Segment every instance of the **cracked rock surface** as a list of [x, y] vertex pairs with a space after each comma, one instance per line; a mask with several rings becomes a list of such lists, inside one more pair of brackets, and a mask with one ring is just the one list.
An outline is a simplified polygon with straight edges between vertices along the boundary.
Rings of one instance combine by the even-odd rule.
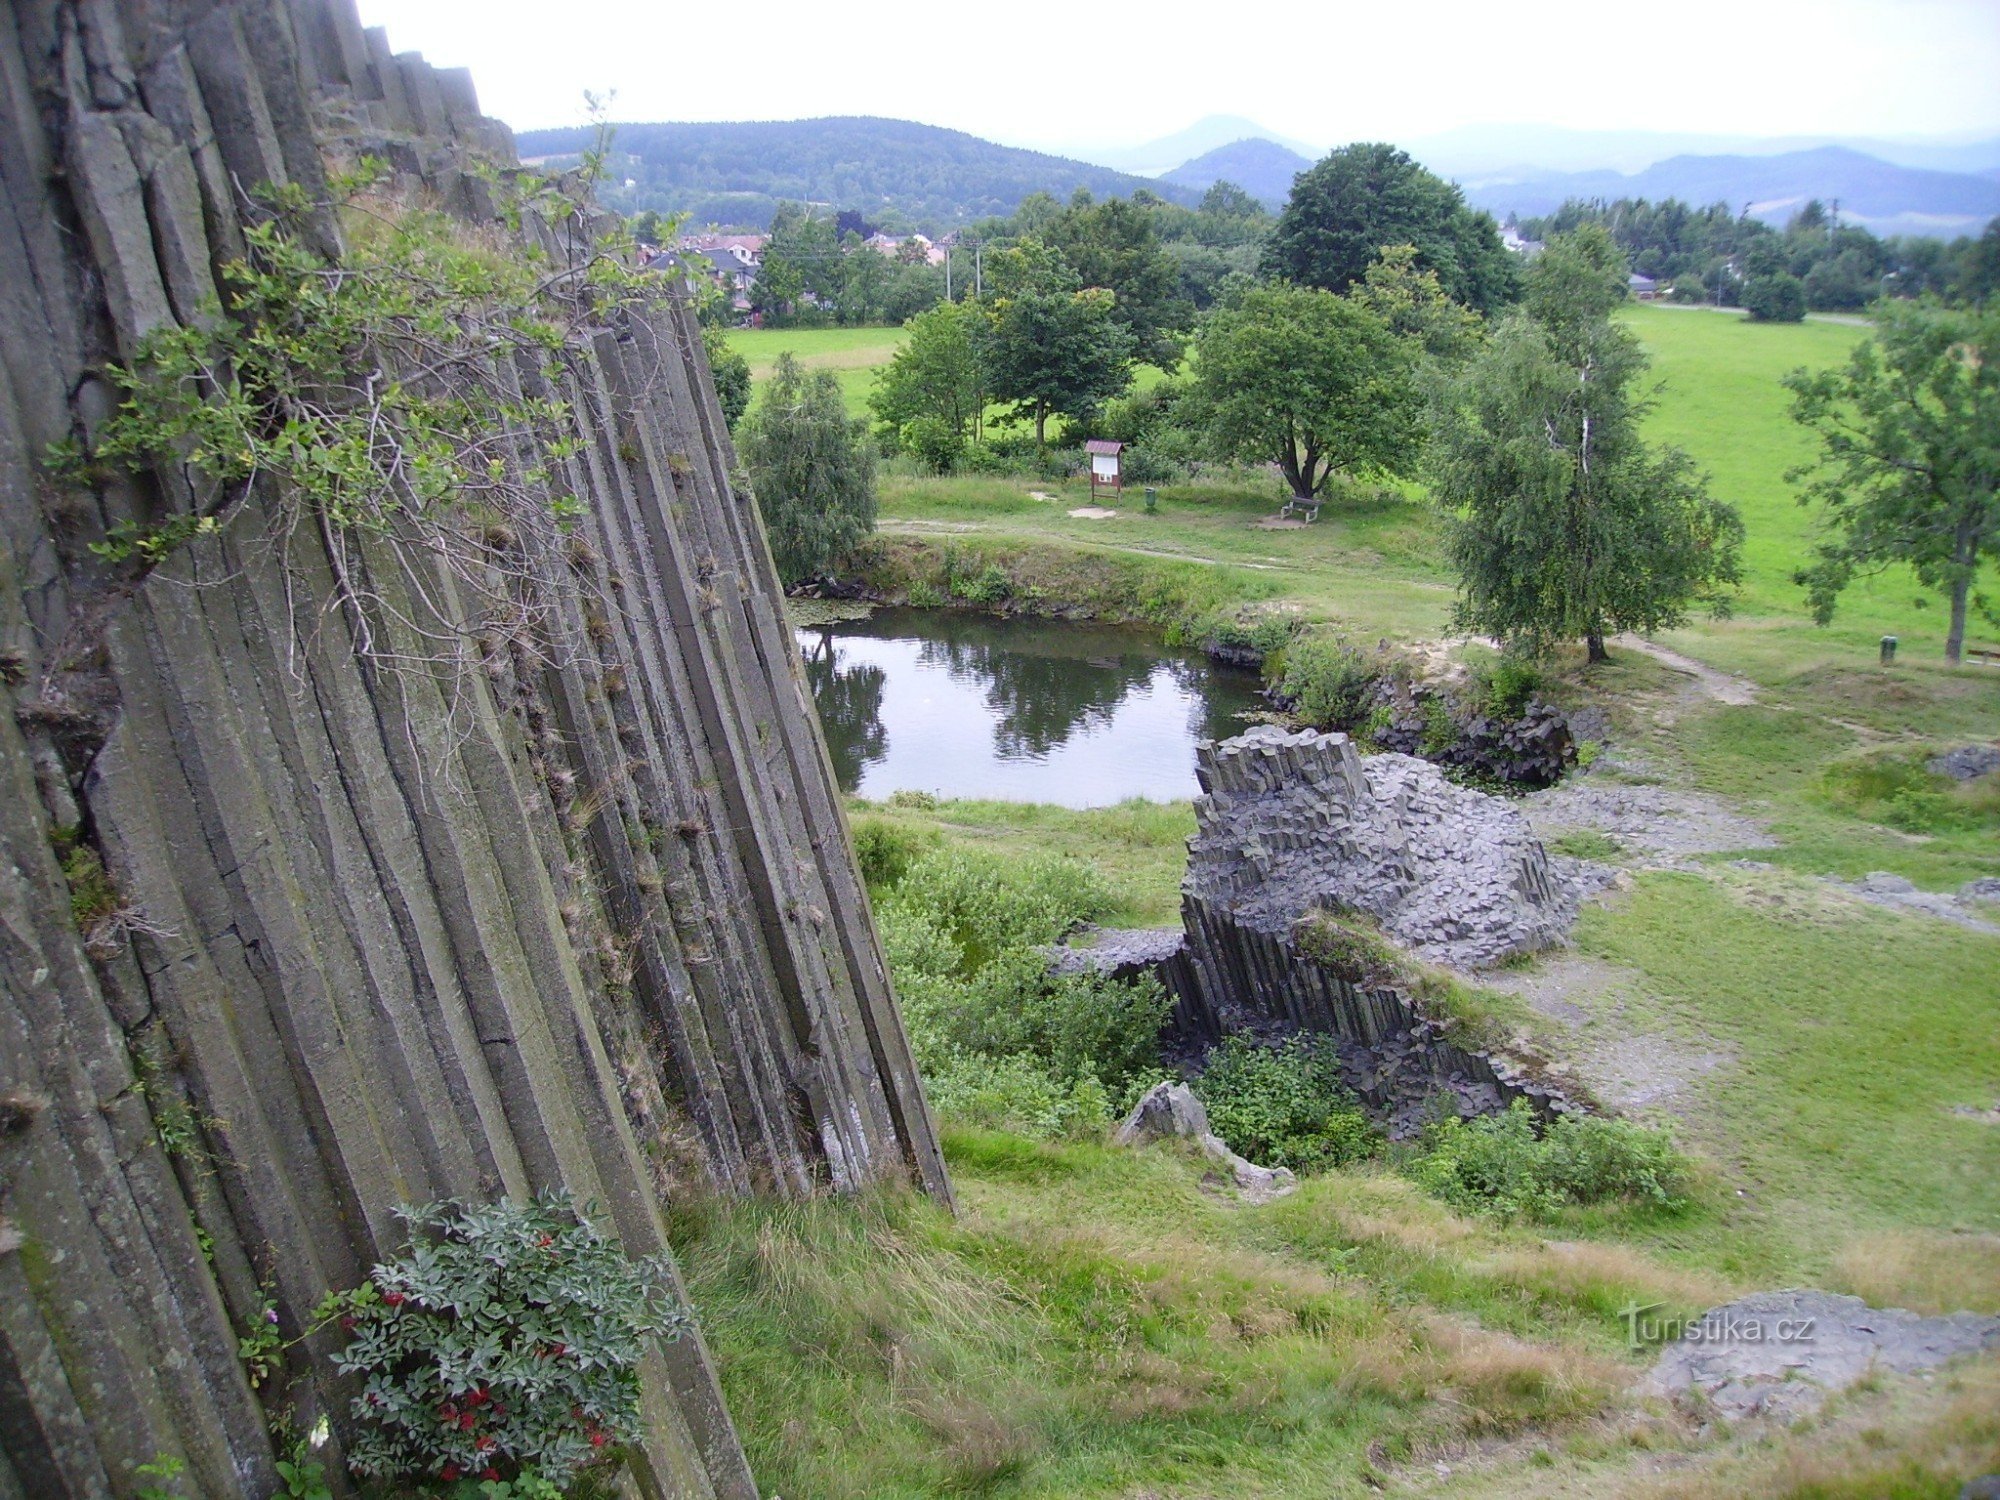
[[1513, 954], [1552, 946], [1565, 938], [1591, 881], [1581, 862], [1550, 859], [1519, 809], [1505, 800], [1457, 786], [1426, 761], [1393, 753], [1362, 758], [1344, 734], [1259, 727], [1204, 751], [1199, 772], [1204, 789], [1184, 892], [1254, 930], [1278, 935], [1316, 909], [1354, 910], [1376, 918], [1386, 933], [1423, 958], [1465, 969], [1488, 968]]
[[1712, 1309], [1683, 1337], [1668, 1347], [1640, 1387], [1643, 1393], [1665, 1395], [1699, 1392], [1719, 1414], [1732, 1419], [1764, 1414], [1784, 1420], [1812, 1412], [1832, 1393], [1881, 1368], [1904, 1373], [1925, 1370], [1960, 1356], [2000, 1347], [2000, 1318], [1962, 1312], [1933, 1318], [1898, 1309], [1873, 1309], [1857, 1297], [1807, 1290], [1762, 1292]]

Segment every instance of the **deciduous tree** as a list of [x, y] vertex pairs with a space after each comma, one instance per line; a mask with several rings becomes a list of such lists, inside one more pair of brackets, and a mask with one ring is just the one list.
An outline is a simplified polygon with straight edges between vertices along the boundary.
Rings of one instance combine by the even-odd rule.
[[830, 371], [805, 372], [788, 352], [781, 355], [761, 406], [743, 423], [742, 450], [781, 580], [789, 583], [824, 573], [873, 530], [875, 514], [875, 458], [865, 423], [848, 418], [837, 380]]
[[1812, 375], [1800, 369], [1787, 376], [1795, 417], [1818, 441], [1817, 459], [1788, 476], [1803, 486], [1802, 503], [1817, 504], [1828, 528], [1813, 563], [1794, 576], [1807, 588], [1816, 620], [1828, 622], [1841, 592], [1856, 575], [1906, 564], [1926, 587], [1945, 593], [1951, 608], [1945, 650], [1948, 661], [1961, 661], [1970, 607], [1999, 624], [2000, 616], [1974, 592], [1980, 568], [2000, 553], [2000, 307], [1952, 308], [1930, 298], [1876, 303], [1874, 336], [1855, 347], [1844, 366]]
[[1502, 247], [1493, 217], [1467, 207], [1459, 190], [1389, 144], [1369, 143], [1342, 147], [1299, 176], [1266, 250], [1266, 268], [1276, 276], [1339, 292], [1360, 281], [1386, 245], [1414, 245], [1419, 266], [1435, 271], [1450, 298], [1487, 315], [1513, 299], [1518, 287], [1516, 260]]
[[1647, 364], [1635, 338], [1608, 315], [1624, 294], [1625, 258], [1602, 229], [1591, 227], [1553, 241], [1529, 271], [1527, 305], [1504, 319], [1440, 404], [1429, 456], [1434, 495], [1451, 519], [1448, 549], [1460, 577], [1457, 623], [1538, 655], [1566, 640], [1584, 639], [1592, 662], [1606, 661], [1605, 636], [1621, 629], [1649, 632], [1682, 623], [1697, 602], [1721, 612], [1737, 577], [1742, 526], [1734, 508], [1710, 498], [1704, 478], [1680, 449], [1647, 446], [1637, 430], [1646, 405], [1632, 390]]
[[1210, 313], [1197, 333], [1194, 358], [1194, 406], [1216, 449], [1229, 456], [1278, 464], [1296, 498], [1315, 498], [1334, 474], [1404, 473], [1414, 461], [1417, 436], [1413, 348], [1368, 306], [1317, 288], [1276, 283], [1255, 287]]
[[1805, 287], [1798, 278], [1784, 271], [1775, 271], [1767, 274], [1751, 276], [1745, 284], [1743, 302], [1753, 321], [1762, 322], [1798, 322], [1803, 320], [1807, 309]]
[[889, 364], [877, 373], [868, 404], [889, 437], [896, 437], [911, 422], [929, 418], [943, 424], [962, 442], [975, 436], [986, 393], [981, 348], [988, 318], [985, 309], [976, 303], [941, 303], [908, 320], [906, 337]]
[[747, 410], [751, 399], [751, 377], [747, 359], [729, 345], [724, 331], [717, 326], [703, 325], [702, 339], [713, 382], [727, 425], [734, 431]]
[[1045, 239], [1075, 271], [1083, 286], [1109, 289], [1115, 296], [1114, 316], [1132, 335], [1136, 359], [1168, 368], [1178, 363], [1182, 351], [1180, 338], [1192, 321], [1192, 306], [1179, 296], [1178, 266], [1161, 248], [1150, 213], [1142, 204], [1120, 198], [1093, 204], [1080, 198], [1047, 229]]
[[1046, 420], [1052, 413], [1082, 420], [1129, 385], [1134, 347], [1132, 335], [1115, 317], [1115, 296], [1103, 288], [1083, 288], [1074, 270], [1046, 246], [1032, 240], [992, 257], [991, 275], [995, 289], [983, 353], [990, 388], [997, 399], [1014, 403], [1016, 415], [1034, 419], [1038, 443], [1046, 443]]
[[1436, 272], [1422, 267], [1413, 245], [1387, 246], [1350, 295], [1382, 318], [1395, 333], [1415, 342], [1429, 358], [1444, 365], [1457, 365], [1476, 351], [1484, 337], [1484, 323], [1475, 312], [1453, 301], [1444, 291]]

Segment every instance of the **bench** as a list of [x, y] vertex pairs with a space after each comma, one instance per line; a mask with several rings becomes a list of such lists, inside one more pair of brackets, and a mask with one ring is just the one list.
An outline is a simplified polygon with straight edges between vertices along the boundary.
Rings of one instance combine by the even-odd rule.
[[1293, 497], [1287, 501], [1280, 511], [1280, 517], [1301, 516], [1307, 522], [1315, 521], [1319, 514], [1322, 502], [1318, 497], [1311, 498]]

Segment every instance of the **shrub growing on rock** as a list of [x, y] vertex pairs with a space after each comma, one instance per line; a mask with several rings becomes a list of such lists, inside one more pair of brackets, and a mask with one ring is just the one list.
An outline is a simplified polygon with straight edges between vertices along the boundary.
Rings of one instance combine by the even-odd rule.
[[1388, 713], [1370, 722], [1368, 736], [1379, 749], [1419, 756], [1457, 773], [1461, 779], [1507, 787], [1536, 788], [1554, 785], [1576, 761], [1578, 753], [1564, 712], [1546, 703], [1531, 700], [1516, 717], [1500, 717], [1486, 710], [1489, 699], [1457, 704], [1436, 689], [1417, 689], [1392, 699]]
[[1317, 728], [1355, 732], [1374, 708], [1384, 676], [1382, 664], [1358, 647], [1336, 635], [1321, 633], [1301, 636], [1287, 647], [1277, 688], [1279, 695], [1300, 718]]
[[320, 1311], [351, 1335], [337, 1367], [363, 1381], [352, 1410], [362, 1427], [348, 1447], [350, 1467], [365, 1478], [394, 1481], [516, 1480], [527, 1474], [559, 1486], [640, 1434], [638, 1365], [652, 1337], [677, 1338], [693, 1324], [673, 1299], [665, 1262], [635, 1262], [564, 1195], [549, 1193], [533, 1201], [470, 1205], [449, 1203], [404, 1210], [413, 1237], [405, 1254], [376, 1266], [360, 1289], [330, 1298]]

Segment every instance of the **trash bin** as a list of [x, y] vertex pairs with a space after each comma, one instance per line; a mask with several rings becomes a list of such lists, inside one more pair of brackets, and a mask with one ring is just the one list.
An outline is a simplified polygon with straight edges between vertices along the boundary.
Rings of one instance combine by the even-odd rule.
[[1880, 663], [1885, 666], [1893, 663], [1895, 658], [1899, 638], [1893, 635], [1884, 635], [1880, 641]]
[[1154, 487], [1146, 487], [1144, 491], [1144, 509], [1147, 514], [1157, 514], [1158, 489]]

